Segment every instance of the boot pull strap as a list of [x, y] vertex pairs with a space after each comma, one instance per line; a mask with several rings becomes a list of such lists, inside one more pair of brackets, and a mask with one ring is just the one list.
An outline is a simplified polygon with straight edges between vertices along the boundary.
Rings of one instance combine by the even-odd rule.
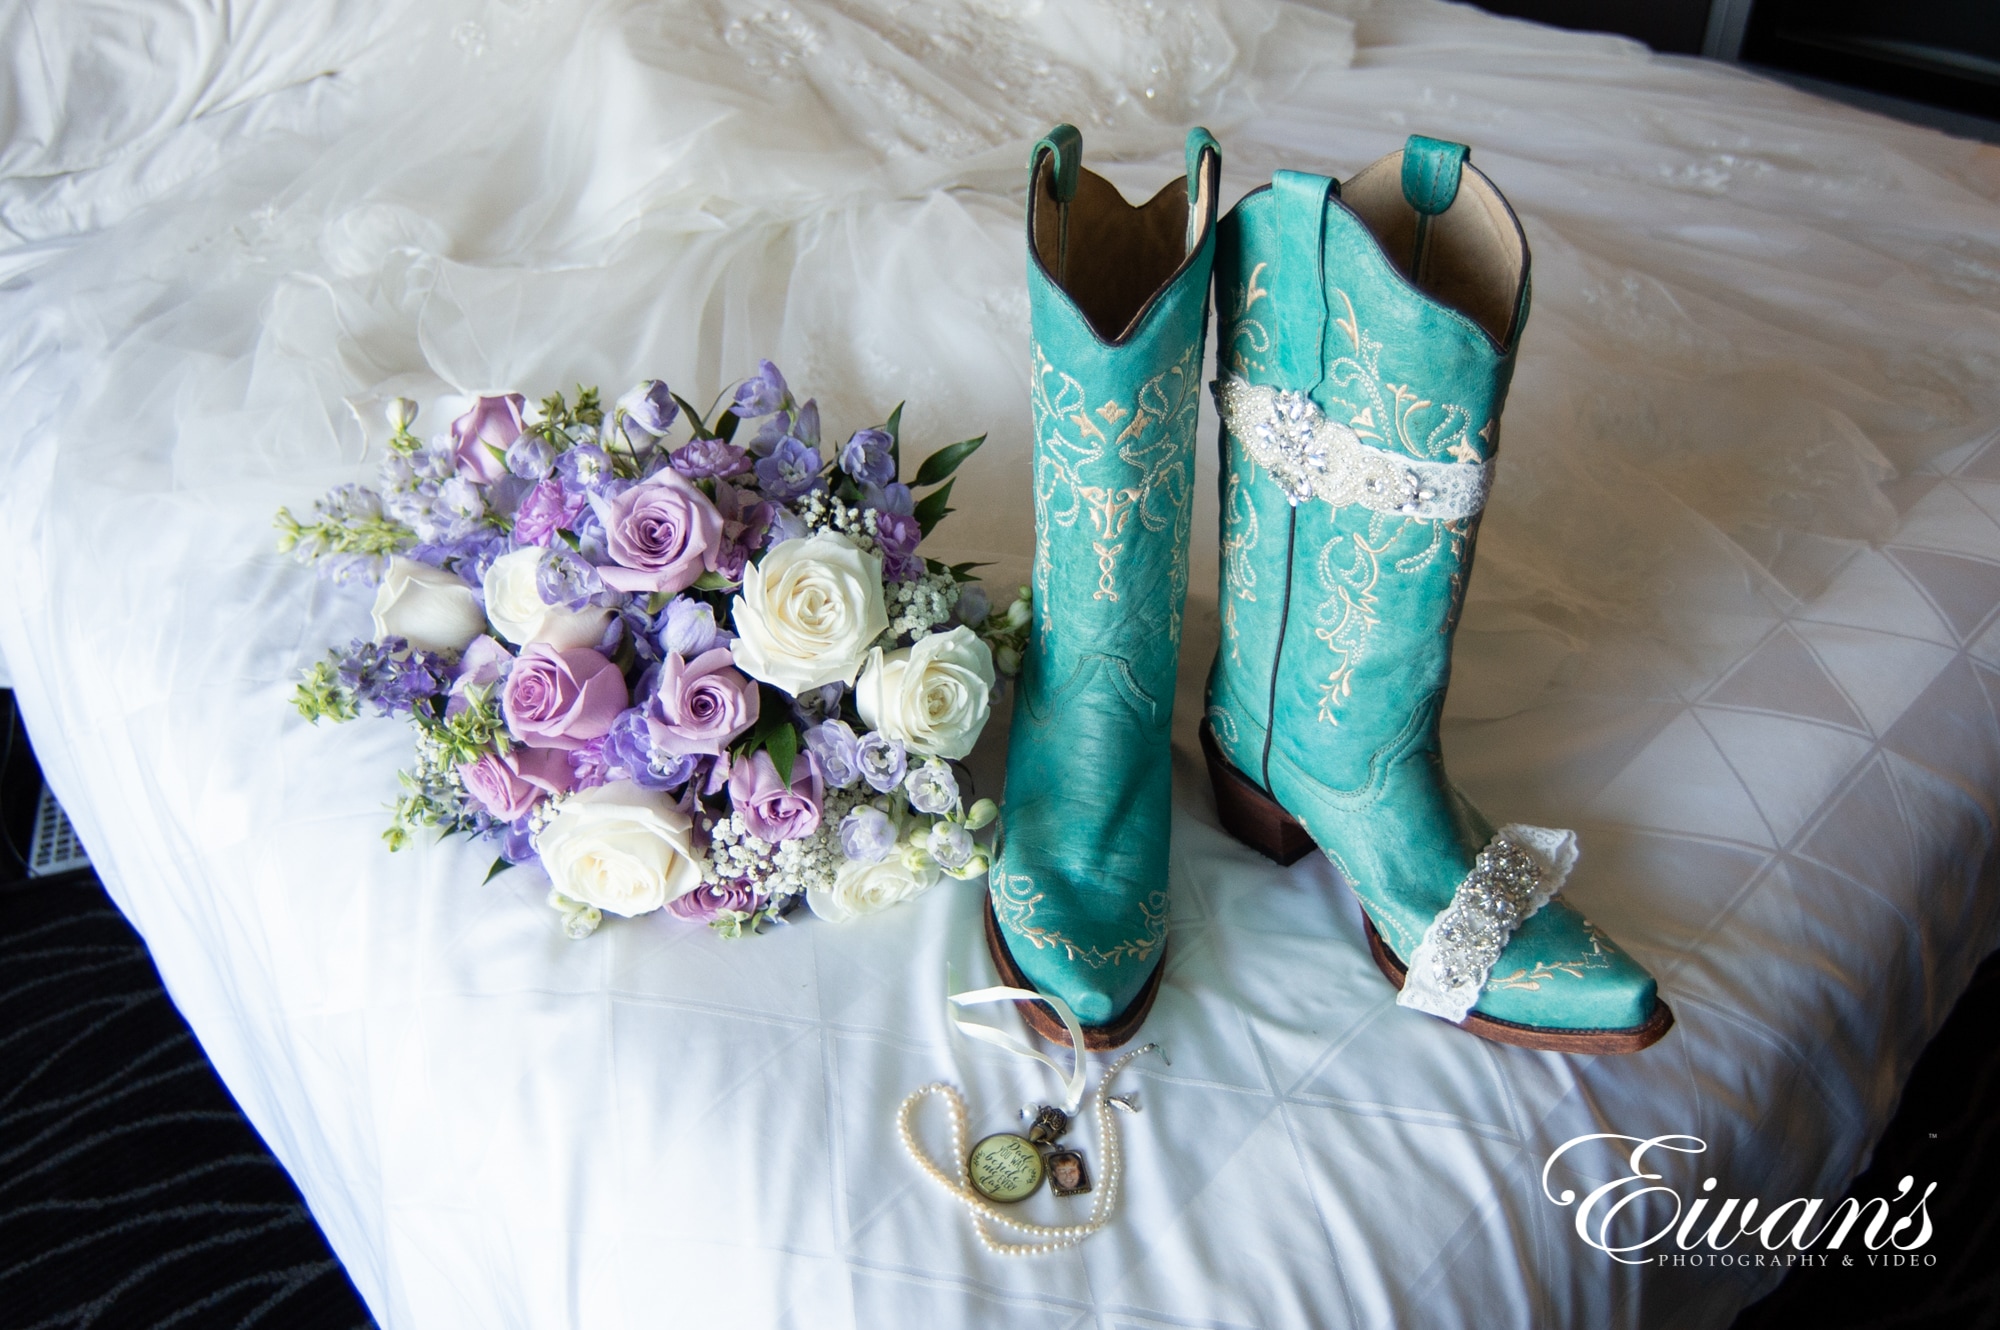
[[1070, 203], [1077, 193], [1082, 152], [1081, 131], [1068, 123], [1058, 123], [1033, 146], [1030, 159], [1030, 189], [1034, 188], [1042, 157], [1046, 153], [1054, 155], [1051, 184], [1058, 211], [1057, 255], [1055, 276], [1059, 286], [1067, 281], [1066, 268]]
[[1213, 154], [1219, 170], [1221, 155], [1219, 144], [1205, 127], [1196, 126], [1187, 133], [1185, 147], [1185, 164], [1189, 206], [1186, 231], [1186, 249], [1191, 252], [1199, 243], [1204, 224], [1212, 209], [1203, 204], [1203, 188], [1209, 184], [1205, 155]]
[[1465, 162], [1471, 150], [1463, 144], [1412, 134], [1407, 140], [1402, 160], [1401, 183], [1405, 200], [1417, 215], [1410, 265], [1411, 279], [1421, 286], [1426, 275], [1431, 219], [1449, 209], [1456, 198]]
[[1328, 201], [1338, 195], [1339, 183], [1327, 177], [1282, 170], [1275, 173], [1271, 184], [1276, 199], [1282, 246], [1277, 271], [1265, 277], [1277, 310], [1284, 311], [1283, 334], [1277, 339], [1280, 373], [1286, 388], [1311, 396], [1325, 376], [1325, 340], [1330, 318], [1325, 289], [1323, 249]]

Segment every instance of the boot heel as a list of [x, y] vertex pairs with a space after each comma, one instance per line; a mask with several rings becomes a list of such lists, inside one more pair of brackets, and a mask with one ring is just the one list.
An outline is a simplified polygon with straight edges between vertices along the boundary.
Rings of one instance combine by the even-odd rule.
[[1212, 783], [1222, 826], [1230, 835], [1283, 866], [1290, 866], [1317, 848], [1301, 824], [1284, 810], [1271, 796], [1230, 763], [1222, 753], [1205, 719], [1200, 726], [1200, 740]]

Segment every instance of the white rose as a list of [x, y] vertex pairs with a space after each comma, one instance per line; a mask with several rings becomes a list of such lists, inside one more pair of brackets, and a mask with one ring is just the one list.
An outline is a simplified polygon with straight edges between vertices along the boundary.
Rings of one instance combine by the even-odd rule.
[[734, 599], [732, 613], [739, 639], [733, 649], [737, 666], [747, 674], [794, 695], [837, 681], [852, 684], [871, 642], [890, 626], [883, 595], [881, 558], [864, 552], [843, 535], [824, 532], [808, 538], [783, 541], [766, 552], [760, 564], [745, 566], [742, 593]]
[[462, 650], [485, 630], [485, 616], [473, 591], [456, 575], [401, 556], [392, 556], [371, 610], [377, 641], [393, 636], [404, 638], [415, 648], [432, 652]]
[[830, 888], [814, 884], [807, 891], [808, 904], [814, 915], [833, 923], [845, 922], [911, 900], [933, 887], [940, 879], [941, 873], [934, 863], [913, 871], [901, 855], [892, 855], [878, 864], [843, 859], [836, 871], [834, 883]]
[[702, 875], [693, 857], [689, 818], [666, 795], [649, 791], [630, 781], [619, 781], [568, 795], [534, 843], [555, 890], [570, 899], [628, 918], [656, 910], [700, 885]]
[[879, 647], [872, 650], [856, 686], [856, 703], [863, 721], [919, 754], [950, 759], [963, 758], [972, 750], [988, 718], [995, 675], [991, 652], [986, 643], [965, 626], [921, 638], [912, 648], [885, 654]]
[[530, 546], [495, 559], [485, 575], [486, 614], [500, 635], [518, 646], [541, 641], [560, 650], [598, 646], [612, 618], [611, 611], [594, 607], [575, 612], [545, 603], [537, 587], [537, 569], [544, 551]]

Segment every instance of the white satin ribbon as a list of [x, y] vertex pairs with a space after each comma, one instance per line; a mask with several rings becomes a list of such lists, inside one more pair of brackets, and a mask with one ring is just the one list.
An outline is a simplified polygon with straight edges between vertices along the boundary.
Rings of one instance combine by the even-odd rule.
[[[1063, 1112], [1074, 1115], [1079, 1108], [1086, 1086], [1086, 1072], [1082, 1026], [1064, 1000], [1053, 995], [1007, 986], [995, 986], [959, 993], [949, 992], [956, 979], [948, 970], [947, 983], [948, 1017], [956, 1028], [968, 1037], [1042, 1064], [1055, 1073], [1064, 1086]], [[1055, 1011], [1070, 1036], [1073, 1065], [1067, 1072], [1056, 1060], [1013, 1035], [994, 1027], [962, 1018], [950, 1008], [1029, 1000], [1045, 1002]]]

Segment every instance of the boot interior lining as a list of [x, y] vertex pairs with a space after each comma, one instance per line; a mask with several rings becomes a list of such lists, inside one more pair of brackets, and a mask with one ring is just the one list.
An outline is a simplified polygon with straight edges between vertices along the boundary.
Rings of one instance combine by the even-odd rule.
[[1369, 166], [1342, 187], [1341, 200], [1364, 222], [1396, 269], [1422, 291], [1475, 321], [1503, 348], [1511, 337], [1527, 262], [1526, 242], [1516, 218], [1491, 181], [1467, 162], [1453, 206], [1429, 221], [1421, 263], [1417, 262], [1418, 214], [1405, 200], [1401, 185], [1403, 154], [1399, 151]]
[[[1032, 235], [1037, 256], [1056, 283], [1069, 295], [1101, 338], [1114, 343], [1127, 334], [1152, 297], [1173, 277], [1202, 237], [1189, 235], [1190, 208], [1185, 179], [1173, 179], [1142, 205], [1129, 205], [1113, 184], [1088, 169], [1080, 170], [1077, 193], [1067, 210], [1067, 244], [1063, 239], [1063, 210], [1053, 190], [1054, 158], [1051, 153], [1041, 158], [1032, 190]], [[1195, 216], [1206, 218], [1210, 170], [1198, 171]]]

